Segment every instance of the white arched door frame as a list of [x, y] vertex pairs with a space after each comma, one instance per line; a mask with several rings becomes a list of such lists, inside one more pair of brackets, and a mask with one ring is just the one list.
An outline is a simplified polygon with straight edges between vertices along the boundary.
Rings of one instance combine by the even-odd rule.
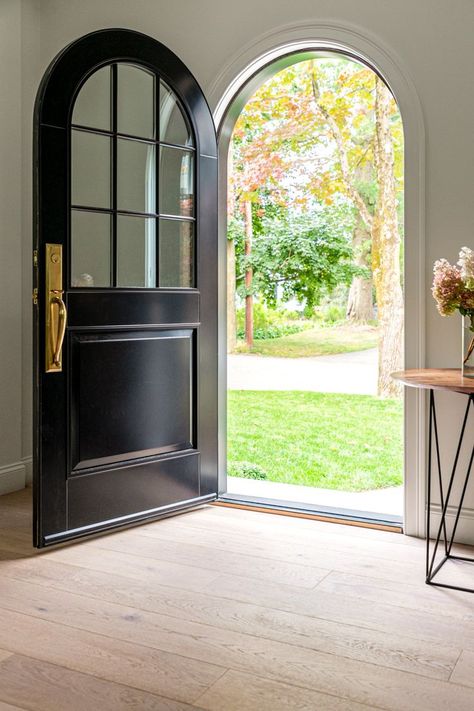
[[[342, 53], [366, 64], [380, 75], [388, 85], [396, 98], [403, 120], [405, 149], [405, 258], [404, 281], [405, 303], [405, 368], [421, 368], [425, 362], [425, 304], [424, 253], [425, 193], [424, 186], [425, 164], [425, 135], [422, 111], [417, 92], [402, 61], [392, 50], [382, 47], [377, 40], [358, 28], [330, 24], [312, 25], [305, 24], [283, 28], [270, 32], [243, 48], [222, 70], [206, 93], [210, 102], [219, 136], [220, 177], [219, 182], [219, 412], [219, 479], [221, 493], [226, 491], [226, 369], [226, 238], [227, 158], [229, 144], [234, 124], [243, 107], [258, 86], [275, 73], [295, 62], [326, 52]], [[405, 399], [405, 501], [404, 512], [405, 532], [412, 535], [424, 536], [425, 514], [426, 409], [423, 393], [408, 388]]]

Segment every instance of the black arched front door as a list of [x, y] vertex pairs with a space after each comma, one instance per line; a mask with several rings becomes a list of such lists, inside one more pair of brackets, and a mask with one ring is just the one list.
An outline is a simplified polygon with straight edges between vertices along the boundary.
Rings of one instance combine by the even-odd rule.
[[202, 93], [191, 73], [174, 54], [154, 39], [135, 32], [119, 29], [94, 32], [72, 43], [53, 61], [40, 86], [35, 113], [35, 217], [34, 320], [35, 355], [34, 544], [40, 547], [194, 506], [217, 497], [217, 156], [213, 119]]

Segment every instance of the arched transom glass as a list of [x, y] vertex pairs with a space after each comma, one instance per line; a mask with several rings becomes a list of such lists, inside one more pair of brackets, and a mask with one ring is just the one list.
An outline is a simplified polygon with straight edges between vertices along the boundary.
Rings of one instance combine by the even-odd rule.
[[70, 283], [72, 287], [171, 288], [195, 288], [195, 147], [189, 122], [175, 93], [161, 78], [140, 66], [124, 63], [114, 63], [96, 70], [83, 85], [78, 94], [73, 109], [71, 124], [71, 238]]

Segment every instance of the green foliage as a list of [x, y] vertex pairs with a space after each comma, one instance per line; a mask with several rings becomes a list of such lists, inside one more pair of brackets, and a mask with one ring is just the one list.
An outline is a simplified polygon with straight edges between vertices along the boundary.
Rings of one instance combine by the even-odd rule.
[[[286, 311], [282, 309], [272, 309], [259, 302], [255, 302], [253, 309], [254, 328], [259, 329], [266, 329], [270, 327], [282, 325], [288, 322], [289, 318]], [[237, 311], [237, 325], [238, 329], [243, 329], [245, 324], [245, 308], [239, 308]]]
[[[341, 158], [328, 117], [339, 130], [349, 170], [355, 187], [370, 213], [374, 214], [379, 196], [374, 163], [375, 117], [374, 104], [376, 75], [371, 69], [345, 57], [335, 55], [296, 63], [276, 74], [259, 87], [244, 108], [236, 124], [231, 145], [233, 164], [229, 179], [229, 190], [234, 198], [232, 210], [240, 226], [234, 231], [237, 257], [237, 285], [241, 296], [245, 295], [244, 281], [245, 267], [251, 265], [255, 274], [252, 293], [262, 295], [267, 303], [275, 303], [277, 283], [282, 286], [285, 298], [294, 296], [312, 307], [326, 293], [330, 293], [336, 283], [347, 283], [351, 276], [348, 267], [352, 257], [339, 240], [341, 231], [325, 229], [332, 222], [338, 224], [333, 214], [350, 207], [353, 222], [358, 210], [341, 168]], [[403, 229], [403, 127], [397, 105], [393, 98], [390, 118], [395, 160], [394, 171], [401, 234]], [[252, 205], [252, 222], [255, 253], [247, 263], [243, 257], [244, 232], [242, 216], [243, 204], [250, 199]], [[352, 229], [346, 219], [342, 220], [346, 225], [345, 238], [349, 241]], [[331, 233], [335, 235], [334, 250], [329, 250]], [[276, 240], [272, 249], [268, 244], [271, 238]]]
[[244, 462], [228, 462], [228, 475], [230, 476], [250, 479], [259, 480], [263, 480], [267, 479], [267, 472], [262, 467], [255, 463], [243, 461]]
[[[256, 302], [254, 305], [253, 315], [254, 323], [254, 339], [258, 340], [273, 339], [303, 331], [310, 325], [300, 321], [295, 323], [295, 318], [299, 318], [297, 314], [281, 309], [273, 309], [266, 307], [263, 303]], [[237, 338], [242, 339], [245, 337], [245, 308], [239, 308], [236, 313], [237, 319]]]
[[[284, 324], [269, 327], [264, 329], [254, 329], [253, 336], [255, 340], [261, 340], [276, 339], [303, 331], [305, 327], [303, 325], [293, 324]], [[245, 339], [245, 328], [237, 329], [237, 339]]]
[[372, 215], [373, 214], [375, 205], [376, 205], [378, 193], [378, 185], [375, 179], [375, 174], [370, 181], [365, 181], [359, 180], [355, 183], [359, 193], [360, 193], [369, 209]]
[[343, 321], [345, 318], [345, 309], [342, 307], [335, 304], [330, 304], [326, 309], [324, 313], [324, 319], [326, 323], [332, 324]]
[[[331, 325], [325, 325], [315, 326], [298, 333], [274, 339], [256, 340], [250, 353], [266, 356], [290, 358], [312, 357], [323, 355], [330, 355], [364, 350], [376, 347], [378, 342], [378, 332], [374, 326], [348, 324], [347, 322], [342, 322]], [[236, 352], [249, 352], [245, 344], [239, 343]]]
[[228, 219], [227, 232], [227, 240], [234, 240], [236, 247], [236, 251], [239, 247], [243, 252], [244, 232], [244, 228], [243, 221], [241, 217], [236, 215]]
[[[277, 217], [262, 216], [259, 233], [254, 238], [251, 257], [246, 257], [237, 249], [237, 275], [243, 275], [249, 266], [254, 273], [252, 289], [254, 294], [260, 294], [267, 303], [273, 305], [277, 302], [277, 286], [281, 286], [281, 299], [288, 300], [295, 298], [311, 307], [318, 303], [323, 295], [330, 293], [340, 284], [349, 284], [355, 274], [362, 274], [361, 269], [354, 266], [352, 262], [351, 236], [354, 223], [353, 209], [346, 202], [328, 207], [315, 206], [312, 210], [298, 214], [287, 212]], [[245, 288], [238, 280], [238, 292], [241, 297], [246, 295]]]
[[[263, 188], [283, 203], [290, 204], [295, 196], [305, 201], [310, 194], [329, 205], [334, 195], [349, 194], [340, 173], [341, 166], [334, 138], [326, 117], [334, 121], [341, 133], [351, 174], [366, 166], [372, 167], [365, 185], [359, 185], [360, 192], [372, 213], [377, 197], [376, 177], [373, 169], [375, 120], [374, 104], [376, 75], [371, 69], [342, 56], [335, 56], [296, 63], [276, 74], [260, 86], [244, 108], [236, 124], [233, 136], [233, 158], [237, 190], [252, 192]], [[391, 130], [395, 153], [394, 175], [399, 193], [403, 192], [403, 127], [397, 105], [394, 99], [391, 106]], [[325, 115], [318, 109], [321, 105], [324, 109]]]

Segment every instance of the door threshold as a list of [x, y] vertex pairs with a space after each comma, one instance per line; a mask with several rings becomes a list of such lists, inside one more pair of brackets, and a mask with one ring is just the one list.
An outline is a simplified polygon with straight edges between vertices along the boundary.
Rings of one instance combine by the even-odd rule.
[[267, 513], [339, 524], [380, 530], [397, 533], [403, 533], [403, 521], [402, 516], [377, 514], [375, 513], [317, 506], [295, 502], [246, 496], [241, 494], [237, 495], [227, 493], [222, 495], [210, 505], [247, 510], [262, 513]]

